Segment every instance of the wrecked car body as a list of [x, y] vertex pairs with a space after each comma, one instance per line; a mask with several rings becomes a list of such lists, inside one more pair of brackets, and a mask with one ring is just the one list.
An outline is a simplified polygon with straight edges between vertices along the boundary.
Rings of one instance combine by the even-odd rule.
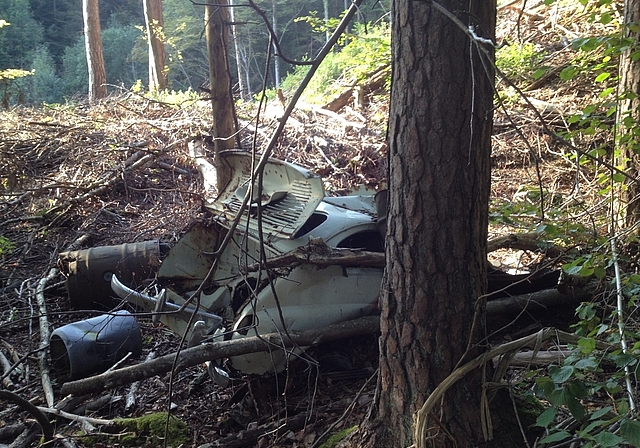
[[[322, 180], [318, 175], [295, 165], [275, 159], [267, 160], [260, 183], [254, 177], [252, 156], [244, 152], [226, 152], [220, 157], [231, 169], [231, 178], [214, 200], [206, 200], [205, 207], [210, 213], [207, 220], [193, 224], [171, 249], [156, 242], [136, 243], [59, 254], [72, 305], [77, 308], [90, 308], [97, 304], [105, 305], [105, 296], [115, 296], [154, 316], [179, 335], [186, 335], [189, 347], [203, 342], [235, 339], [279, 332], [285, 339], [287, 333], [319, 328], [378, 312], [378, 299], [383, 273], [380, 263], [371, 268], [357, 263], [342, 265], [329, 263], [322, 265], [309, 262], [286, 264], [267, 270], [265, 264], [297, 249], [310, 246], [312, 241], [322, 241], [331, 248], [341, 248], [383, 253], [386, 212], [386, 192], [362, 191], [349, 196], [333, 197], [325, 196]], [[556, 287], [560, 271], [515, 275], [489, 268], [488, 291], [496, 297], [527, 293]], [[232, 357], [229, 362], [233, 368], [245, 373], [264, 374], [283, 370], [290, 356], [302, 349], [285, 351], [274, 345], [273, 351]], [[199, 163], [206, 184], [215, 184], [205, 176], [216, 172], [201, 159]], [[216, 363], [208, 367], [214, 379], [225, 377]]]
[[[146, 311], [156, 313], [158, 319], [180, 335], [184, 335], [190, 320], [204, 322], [208, 341], [211, 337], [229, 339], [278, 332], [302, 331], [352, 319], [377, 312], [377, 304], [382, 276], [382, 268], [333, 266], [323, 267], [307, 264], [267, 271], [250, 267], [307, 244], [310, 238], [321, 238], [329, 247], [358, 249], [377, 252], [384, 252], [384, 239], [378, 229], [374, 192], [342, 197], [325, 197], [322, 179], [314, 173], [286, 162], [270, 159], [265, 166], [261, 186], [252, 180], [252, 158], [246, 152], [230, 152], [222, 156], [231, 169], [231, 180], [222, 190], [216, 199], [205, 204], [212, 217], [209, 222], [194, 224], [166, 254], [158, 250], [162, 257], [156, 276], [158, 292], [151, 293], [149, 288], [141, 290], [122, 278], [119, 272], [98, 272], [98, 277], [108, 279], [115, 295]], [[284, 351], [275, 349], [270, 353], [260, 353], [236, 357], [230, 360], [232, 367], [243, 372], [260, 374], [283, 370], [288, 356]], [[245, 212], [239, 214], [246, 196], [250, 196]]]

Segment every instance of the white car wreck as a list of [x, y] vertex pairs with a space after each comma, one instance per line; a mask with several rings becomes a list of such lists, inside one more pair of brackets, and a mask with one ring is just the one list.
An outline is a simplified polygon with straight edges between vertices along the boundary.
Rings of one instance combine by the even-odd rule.
[[[280, 259], [313, 241], [322, 241], [332, 248], [358, 249], [369, 252], [384, 253], [384, 231], [386, 216], [386, 192], [366, 191], [348, 196], [334, 197], [325, 196], [322, 179], [314, 173], [289, 163], [274, 159], [267, 160], [260, 183], [253, 179], [253, 164], [251, 155], [245, 152], [228, 152], [220, 156], [231, 172], [231, 179], [214, 200], [204, 203], [211, 216], [205, 221], [193, 224], [172, 248], [155, 241], [101, 247], [59, 254], [61, 269], [67, 276], [67, 289], [74, 308], [104, 309], [113, 305], [113, 295], [152, 315], [180, 335], [187, 335], [190, 346], [213, 340], [226, 340], [273, 333], [281, 334], [318, 328], [378, 312], [378, 298], [383, 274], [382, 263], [365, 265], [361, 263], [343, 264], [285, 263], [271, 269], [266, 269], [267, 262]], [[511, 275], [489, 267], [489, 290], [495, 297], [527, 293], [557, 286], [560, 271], [542, 271], [532, 274]], [[284, 370], [289, 353], [275, 346], [271, 352], [237, 356], [229, 360], [231, 367], [245, 373], [264, 374]], [[214, 184], [209, 176], [216, 170], [200, 157], [198, 163], [207, 184]], [[213, 378], [223, 381], [227, 376], [213, 363], [210, 368]]]
[[[239, 213], [247, 192], [251, 188], [252, 158], [246, 152], [231, 152], [223, 155], [224, 160], [232, 169], [232, 179], [214, 201], [205, 204], [212, 217], [209, 223], [193, 225], [163, 259], [157, 273], [157, 282], [163, 290], [154, 295], [134, 290], [119, 279], [117, 272], [111, 276], [111, 287], [117, 296], [147, 311], [159, 313], [159, 319], [177, 333], [184, 334], [192, 313], [196, 313], [195, 320], [204, 322], [207, 334], [227, 339], [278, 332], [298, 331], [320, 327], [377, 312], [377, 303], [382, 274], [381, 268], [332, 266], [322, 267], [308, 264], [268, 271], [254, 268], [265, 261], [307, 244], [310, 238], [321, 238], [330, 247], [359, 249], [376, 252], [384, 252], [384, 240], [377, 226], [374, 193], [341, 197], [326, 197], [320, 177], [300, 167], [271, 158], [265, 166], [261, 189], [254, 182], [253, 195], [245, 211]], [[231, 365], [242, 372], [261, 374], [282, 370], [285, 366], [286, 354], [279, 349], [269, 353], [252, 354], [231, 359]], [[234, 219], [238, 224], [229, 236]], [[221, 251], [220, 246], [228, 235], [228, 240]]]

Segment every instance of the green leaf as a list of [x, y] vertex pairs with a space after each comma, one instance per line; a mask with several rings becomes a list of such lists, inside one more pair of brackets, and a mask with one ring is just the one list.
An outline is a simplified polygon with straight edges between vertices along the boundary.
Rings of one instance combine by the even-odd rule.
[[545, 394], [549, 402], [554, 406], [562, 406], [567, 404], [567, 394], [563, 388], [557, 388], [547, 394]]
[[611, 22], [612, 21], [612, 17], [610, 13], [603, 13], [600, 18], [600, 22], [603, 24], [607, 24]]
[[568, 432], [563, 430], [549, 435], [540, 440], [540, 443], [547, 443], [558, 442], [566, 439], [572, 436], [569, 432]]
[[550, 366], [548, 370], [551, 377], [554, 382], [558, 383], [562, 383], [568, 380], [573, 375], [574, 371], [574, 366], [564, 366], [560, 367], [554, 366]]
[[572, 79], [576, 75], [578, 70], [574, 67], [570, 66], [565, 68], [561, 71], [559, 75], [562, 80], [567, 81]]
[[635, 356], [631, 354], [624, 354], [620, 353], [622, 354], [610, 356], [614, 361], [615, 362], [617, 367], [623, 367], [631, 365], [635, 365], [637, 361], [636, 356]]
[[635, 447], [640, 447], [640, 422], [635, 421], [630, 419], [624, 419], [621, 424], [620, 429], [620, 433], [623, 439], [628, 443]]
[[592, 370], [598, 367], [598, 363], [591, 357], [589, 357], [581, 359], [574, 364], [575, 368], [582, 370]]
[[536, 420], [536, 426], [544, 427], [548, 427], [554, 420], [557, 412], [557, 408], [551, 407], [538, 416]]
[[603, 72], [596, 77], [595, 82], [599, 82], [598, 83], [605, 81], [607, 79], [611, 76], [611, 73], [607, 72]]
[[605, 268], [599, 265], [600, 266], [596, 266], [594, 269], [593, 275], [598, 279], [602, 279], [605, 277], [606, 273]]
[[611, 406], [606, 406], [592, 413], [590, 417], [591, 421], [599, 418], [602, 417], [613, 409]]
[[624, 181], [625, 180], [625, 176], [623, 174], [616, 172], [612, 174], [612, 178], [614, 182], [618, 182], [619, 183]]
[[586, 398], [589, 394], [589, 390], [585, 384], [579, 379], [575, 379], [567, 384], [567, 391], [573, 396], [577, 398]]
[[587, 427], [577, 432], [577, 435], [582, 438], [584, 438], [588, 435], [593, 431], [593, 429], [601, 427], [606, 422], [602, 420], [596, 420], [587, 425]]
[[602, 431], [594, 436], [594, 439], [603, 447], [612, 447], [617, 446], [623, 442], [624, 440], [620, 437], [610, 432]]
[[565, 398], [566, 404], [573, 417], [577, 420], [581, 420], [585, 415], [585, 411], [581, 403], [573, 395], [569, 393], [565, 393]]

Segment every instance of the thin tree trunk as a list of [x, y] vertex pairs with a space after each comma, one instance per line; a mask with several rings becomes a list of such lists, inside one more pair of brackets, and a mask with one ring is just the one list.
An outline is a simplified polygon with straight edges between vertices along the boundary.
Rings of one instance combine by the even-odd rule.
[[[232, 93], [228, 54], [228, 5], [227, 0], [219, 0], [214, 3], [210, 3], [205, 6], [205, 27], [209, 58], [210, 90], [212, 106], [212, 115], [213, 121], [212, 132], [215, 154], [219, 154], [221, 151], [240, 147], [238, 138], [236, 134], [236, 119]], [[230, 179], [230, 169], [219, 162], [219, 158], [215, 157], [214, 161], [217, 171], [218, 187], [220, 192]]]
[[[638, 154], [640, 147], [634, 132], [640, 125], [640, 60], [634, 60], [632, 55], [638, 51], [638, 40], [640, 36], [638, 29], [640, 22], [640, 0], [626, 0], [624, 7], [624, 17], [625, 37], [636, 44], [629, 47], [621, 56], [619, 66], [619, 74], [620, 78], [619, 89], [626, 98], [618, 103], [617, 118], [618, 127], [617, 140], [620, 153], [620, 164], [626, 167], [626, 172], [636, 179], [640, 174], [640, 158]], [[637, 182], [626, 180], [626, 189], [622, 190], [619, 196], [621, 203], [622, 226], [630, 228], [637, 224], [640, 220], [640, 187]], [[636, 233], [640, 233], [640, 229], [636, 229]]]
[[237, 28], [235, 19], [235, 15], [234, 0], [229, 0], [229, 14], [231, 21], [231, 33], [233, 41], [234, 46], [234, 50], [236, 62], [236, 68], [238, 79], [238, 89], [241, 100], [248, 99], [247, 95], [248, 91], [244, 84], [245, 83], [244, 78], [241, 61], [240, 47], [239, 42], [239, 37], [237, 33]]
[[99, 4], [98, 0], [83, 0], [83, 13], [84, 23], [85, 45], [88, 70], [89, 80], [89, 89], [88, 93], [89, 99], [92, 102], [106, 97], [107, 93], [106, 76], [102, 47], [99, 8]]
[[[280, 87], [280, 58], [276, 55], [277, 51], [276, 42], [273, 42], [273, 46], [274, 56], [273, 60], [274, 66], [274, 82], [276, 89]], [[274, 39], [278, 39], [278, 31], [277, 8], [277, 0], [272, 0], [272, 26], [275, 34]]]
[[149, 91], [157, 91], [167, 89], [168, 83], [166, 68], [166, 55], [164, 45], [164, 27], [162, 5], [161, 0], [143, 0], [143, 5], [148, 42], [149, 62]]

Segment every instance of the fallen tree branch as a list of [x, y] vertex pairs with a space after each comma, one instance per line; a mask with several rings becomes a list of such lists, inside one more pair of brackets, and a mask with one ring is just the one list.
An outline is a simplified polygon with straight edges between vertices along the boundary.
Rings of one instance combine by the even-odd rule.
[[[384, 267], [385, 263], [385, 253], [372, 252], [355, 249], [343, 249], [333, 248], [329, 246], [320, 238], [310, 238], [308, 243], [282, 255], [268, 259], [262, 268], [270, 269], [287, 267], [290, 268], [296, 267], [302, 264], [313, 264], [320, 267], [327, 267], [333, 265], [349, 266], [372, 267]], [[260, 269], [260, 263], [255, 263], [246, 267], [246, 272], [253, 272]]]
[[[320, 238], [310, 238], [308, 243], [284, 254], [269, 259], [262, 265], [262, 269], [289, 268], [297, 267], [302, 264], [311, 264], [321, 267], [327, 267], [332, 265], [370, 267], [384, 268], [385, 264], [385, 254], [381, 252], [373, 252], [356, 249], [334, 248], [330, 247]], [[541, 239], [542, 234], [536, 233], [524, 233], [522, 234], [511, 234], [498, 237], [488, 241], [488, 252], [506, 248], [513, 249], [543, 252], [548, 256], [554, 258], [565, 254], [562, 249]], [[261, 265], [257, 263], [245, 266], [245, 272], [254, 272], [260, 269]]]
[[2, 375], [2, 386], [7, 389], [12, 390], [16, 387], [11, 380], [9, 376], [12, 369], [12, 367], [9, 361], [0, 350], [0, 364]]
[[41, 279], [38, 284], [36, 291], [36, 296], [40, 314], [39, 318], [40, 336], [40, 351], [38, 354], [39, 364], [44, 395], [48, 406], [52, 407], [54, 403], [54, 395], [50, 375], [50, 370], [48, 364], [46, 347], [48, 347], [51, 333], [47, 317], [47, 310], [44, 295], [44, 290], [48, 281], [52, 280], [58, 273], [57, 268], [51, 268], [47, 276]]
[[[447, 391], [456, 383], [469, 373], [494, 358], [516, 352], [525, 347], [533, 346], [537, 349], [542, 342], [554, 338], [561, 343], [577, 344], [581, 337], [553, 328], [548, 327], [542, 329], [538, 332], [511, 342], [503, 344], [480, 355], [471, 361], [456, 369], [443, 380], [429, 396], [419, 411], [415, 414], [414, 427], [414, 448], [426, 448], [429, 428], [428, 421], [431, 411]], [[596, 341], [596, 348], [600, 350], [615, 350], [616, 346], [600, 341]]]
[[489, 253], [499, 249], [513, 249], [538, 252], [542, 252], [551, 258], [555, 258], [564, 255], [564, 251], [554, 244], [542, 239], [545, 235], [544, 233], [529, 232], [531, 233], [511, 234], [505, 235], [490, 239], [487, 243], [487, 250]]
[[[326, 342], [360, 335], [373, 333], [379, 330], [379, 316], [368, 316], [357, 319], [301, 332], [289, 332], [290, 337], [283, 338], [282, 334], [272, 333], [258, 337], [253, 336], [234, 340], [208, 343], [181, 351], [179, 357], [177, 365], [179, 370], [208, 361], [251, 353], [262, 352], [278, 349], [283, 347], [306, 346], [314, 346]], [[133, 382], [169, 372], [173, 365], [175, 354], [169, 354], [138, 365], [128, 367], [87, 378], [65, 383], [60, 391], [63, 395], [95, 392], [128, 384]]]
[[9, 401], [13, 403], [30, 414], [38, 423], [41, 427], [45, 441], [49, 441], [53, 439], [54, 434], [54, 430], [51, 424], [44, 414], [34, 405], [27, 400], [12, 392], [0, 389], [0, 399]]
[[510, 366], [528, 367], [533, 365], [537, 366], [555, 364], [560, 364], [576, 352], [574, 350], [562, 349], [563, 350], [543, 351], [527, 351], [516, 353], [509, 363]]
[[364, 76], [367, 78], [364, 82], [358, 81], [347, 87], [347, 89], [329, 102], [323, 108], [333, 112], [336, 112], [348, 104], [350, 100], [354, 97], [354, 92], [358, 87], [364, 96], [383, 87], [387, 78], [390, 74], [390, 65], [386, 65]]
[[110, 426], [115, 423], [111, 420], [102, 419], [96, 418], [88, 417], [70, 413], [56, 408], [37, 407], [37, 409], [43, 413], [52, 414], [63, 418], [72, 421], [85, 424], [96, 425]]
[[98, 181], [88, 187], [89, 191], [77, 197], [69, 199], [45, 212], [44, 216], [49, 217], [63, 211], [69, 207], [83, 202], [94, 196], [98, 195], [112, 188], [116, 183], [122, 179], [122, 174], [138, 169], [155, 160], [155, 155], [146, 153], [146, 151], [138, 151], [125, 162], [121, 171], [115, 170], [110, 172], [111, 178], [102, 182]]
[[487, 300], [486, 305], [487, 315], [493, 316], [518, 313], [525, 309], [529, 311], [544, 310], [552, 307], [576, 303], [588, 299], [594, 295], [596, 288], [595, 283], [584, 287], [568, 287], [562, 288], [562, 292], [557, 289], [547, 289], [531, 293], [495, 299]]
[[[257, 337], [252, 337], [204, 344], [184, 350], [180, 354], [177, 368], [181, 370], [207, 361], [237, 356], [245, 354], [268, 351], [276, 348], [300, 346], [313, 346], [326, 342], [379, 331], [379, 316], [368, 316], [362, 318], [302, 332], [292, 332], [290, 339], [285, 339], [279, 334], [273, 333]], [[61, 391], [64, 395], [96, 392], [124, 385], [169, 372], [174, 361], [175, 354], [171, 354], [143, 363], [64, 384]], [[487, 315], [492, 317], [502, 314], [527, 310], [544, 309], [577, 301], [589, 297], [590, 289], [572, 288], [572, 295], [564, 295], [555, 289], [505, 298], [487, 302]]]

